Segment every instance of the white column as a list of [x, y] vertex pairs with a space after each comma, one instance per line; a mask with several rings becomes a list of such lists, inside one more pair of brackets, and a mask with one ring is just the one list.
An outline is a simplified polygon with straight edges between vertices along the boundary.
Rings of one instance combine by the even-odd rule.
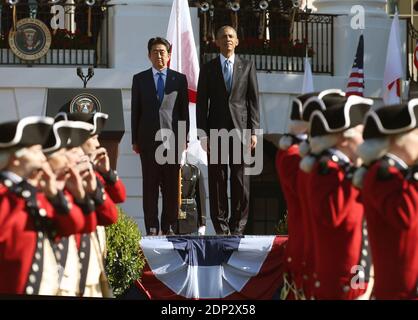
[[386, 6], [387, 0], [316, 0], [312, 3], [317, 9], [319, 14], [320, 13], [341, 14], [350, 15], [350, 11], [353, 6], [358, 5], [364, 7], [366, 14], [372, 16], [386, 16]]

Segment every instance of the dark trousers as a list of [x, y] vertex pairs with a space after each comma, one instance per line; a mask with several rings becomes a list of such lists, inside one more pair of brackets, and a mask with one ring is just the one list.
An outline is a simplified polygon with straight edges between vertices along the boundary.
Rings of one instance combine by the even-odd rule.
[[[243, 161], [242, 152], [241, 153], [241, 160], [239, 164], [233, 164], [232, 141], [230, 138], [229, 149], [229, 164], [221, 164], [221, 151], [220, 142], [218, 145], [218, 159], [217, 163], [211, 163], [210, 155], [208, 153], [208, 165], [210, 209], [211, 219], [217, 234], [234, 234], [243, 235], [248, 218], [249, 210], [249, 190], [250, 182], [249, 175], [244, 175], [244, 170], [246, 166]], [[231, 210], [231, 214], [229, 218], [229, 210], [227, 189], [228, 175], [228, 166], [230, 170]]]
[[140, 152], [142, 168], [143, 182], [143, 205], [145, 225], [147, 234], [150, 234], [150, 228], [156, 228], [158, 234], [160, 227], [158, 213], [159, 213], [158, 206], [159, 191], [161, 186], [162, 200], [161, 229], [164, 235], [171, 231], [176, 232], [179, 204], [178, 200], [179, 190], [179, 164], [167, 164], [161, 165], [156, 162], [154, 151]]

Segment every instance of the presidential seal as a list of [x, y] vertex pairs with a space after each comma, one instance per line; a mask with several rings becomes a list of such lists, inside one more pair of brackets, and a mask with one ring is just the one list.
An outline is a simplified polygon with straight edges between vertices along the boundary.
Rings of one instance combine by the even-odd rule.
[[47, 53], [51, 44], [51, 34], [46, 25], [42, 21], [31, 18], [25, 18], [18, 21], [16, 25], [16, 30], [11, 30], [9, 34], [9, 46], [14, 54], [21, 59], [31, 61], [39, 59]]
[[101, 111], [101, 107], [98, 97], [97, 99], [94, 95], [87, 93], [83, 93], [74, 97], [70, 103], [70, 112], [73, 113], [94, 113], [99, 112]]

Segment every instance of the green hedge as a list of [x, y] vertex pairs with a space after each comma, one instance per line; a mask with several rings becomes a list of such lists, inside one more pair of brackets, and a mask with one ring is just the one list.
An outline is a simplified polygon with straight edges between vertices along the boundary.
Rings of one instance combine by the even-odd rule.
[[121, 296], [132, 284], [136, 280], [141, 276], [142, 269], [144, 265], [144, 258], [140, 250], [139, 242], [141, 238], [141, 234], [135, 221], [119, 208], [119, 215], [117, 223], [105, 228], [106, 232], [107, 254], [105, 264], [106, 273], [107, 275], [114, 294], [117, 297]]

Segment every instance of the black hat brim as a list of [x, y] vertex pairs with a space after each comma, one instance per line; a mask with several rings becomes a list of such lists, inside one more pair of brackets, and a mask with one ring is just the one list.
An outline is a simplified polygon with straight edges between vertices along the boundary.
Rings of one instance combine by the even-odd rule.
[[49, 117], [29, 116], [17, 121], [10, 122], [0, 125], [0, 132], [2, 132], [0, 139], [0, 147], [1, 149], [29, 147], [35, 145], [44, 145], [47, 140], [55, 119]]
[[355, 96], [350, 96], [345, 103], [337, 104], [322, 112], [317, 110], [312, 113], [310, 123], [310, 133], [312, 137], [321, 136], [342, 132], [350, 128], [354, 127], [363, 123], [366, 114], [370, 109], [371, 105], [373, 104], [373, 100]]
[[92, 124], [93, 125], [93, 129], [90, 134], [93, 136], [96, 135], [100, 135], [100, 134], [104, 128], [105, 125], [108, 118], [108, 115], [104, 113], [98, 112], [97, 112], [93, 114], [81, 113], [75, 112], [77, 113], [68, 113], [60, 112], [62, 113], [58, 113], [55, 117], [56, 121], [65, 120], [76, 121], [80, 121]]
[[90, 138], [91, 131], [93, 130], [93, 125], [85, 122], [77, 121], [59, 121], [54, 124], [50, 137], [46, 145], [44, 145], [43, 151], [46, 153], [52, 153], [57, 151], [62, 148], [69, 148], [78, 147], [82, 145], [86, 140]]
[[366, 115], [365, 124], [365, 128], [363, 134], [363, 138], [366, 139], [382, 138], [386, 136], [399, 134], [408, 132], [418, 127], [418, 99], [412, 99], [406, 104], [387, 105], [373, 111], [371, 111]]
[[323, 111], [335, 104], [340, 103], [346, 101], [345, 93], [339, 89], [329, 89], [321, 92], [316, 96], [309, 97], [305, 103], [303, 107], [302, 114], [302, 120], [309, 121], [312, 114], [315, 110], [319, 110]]

